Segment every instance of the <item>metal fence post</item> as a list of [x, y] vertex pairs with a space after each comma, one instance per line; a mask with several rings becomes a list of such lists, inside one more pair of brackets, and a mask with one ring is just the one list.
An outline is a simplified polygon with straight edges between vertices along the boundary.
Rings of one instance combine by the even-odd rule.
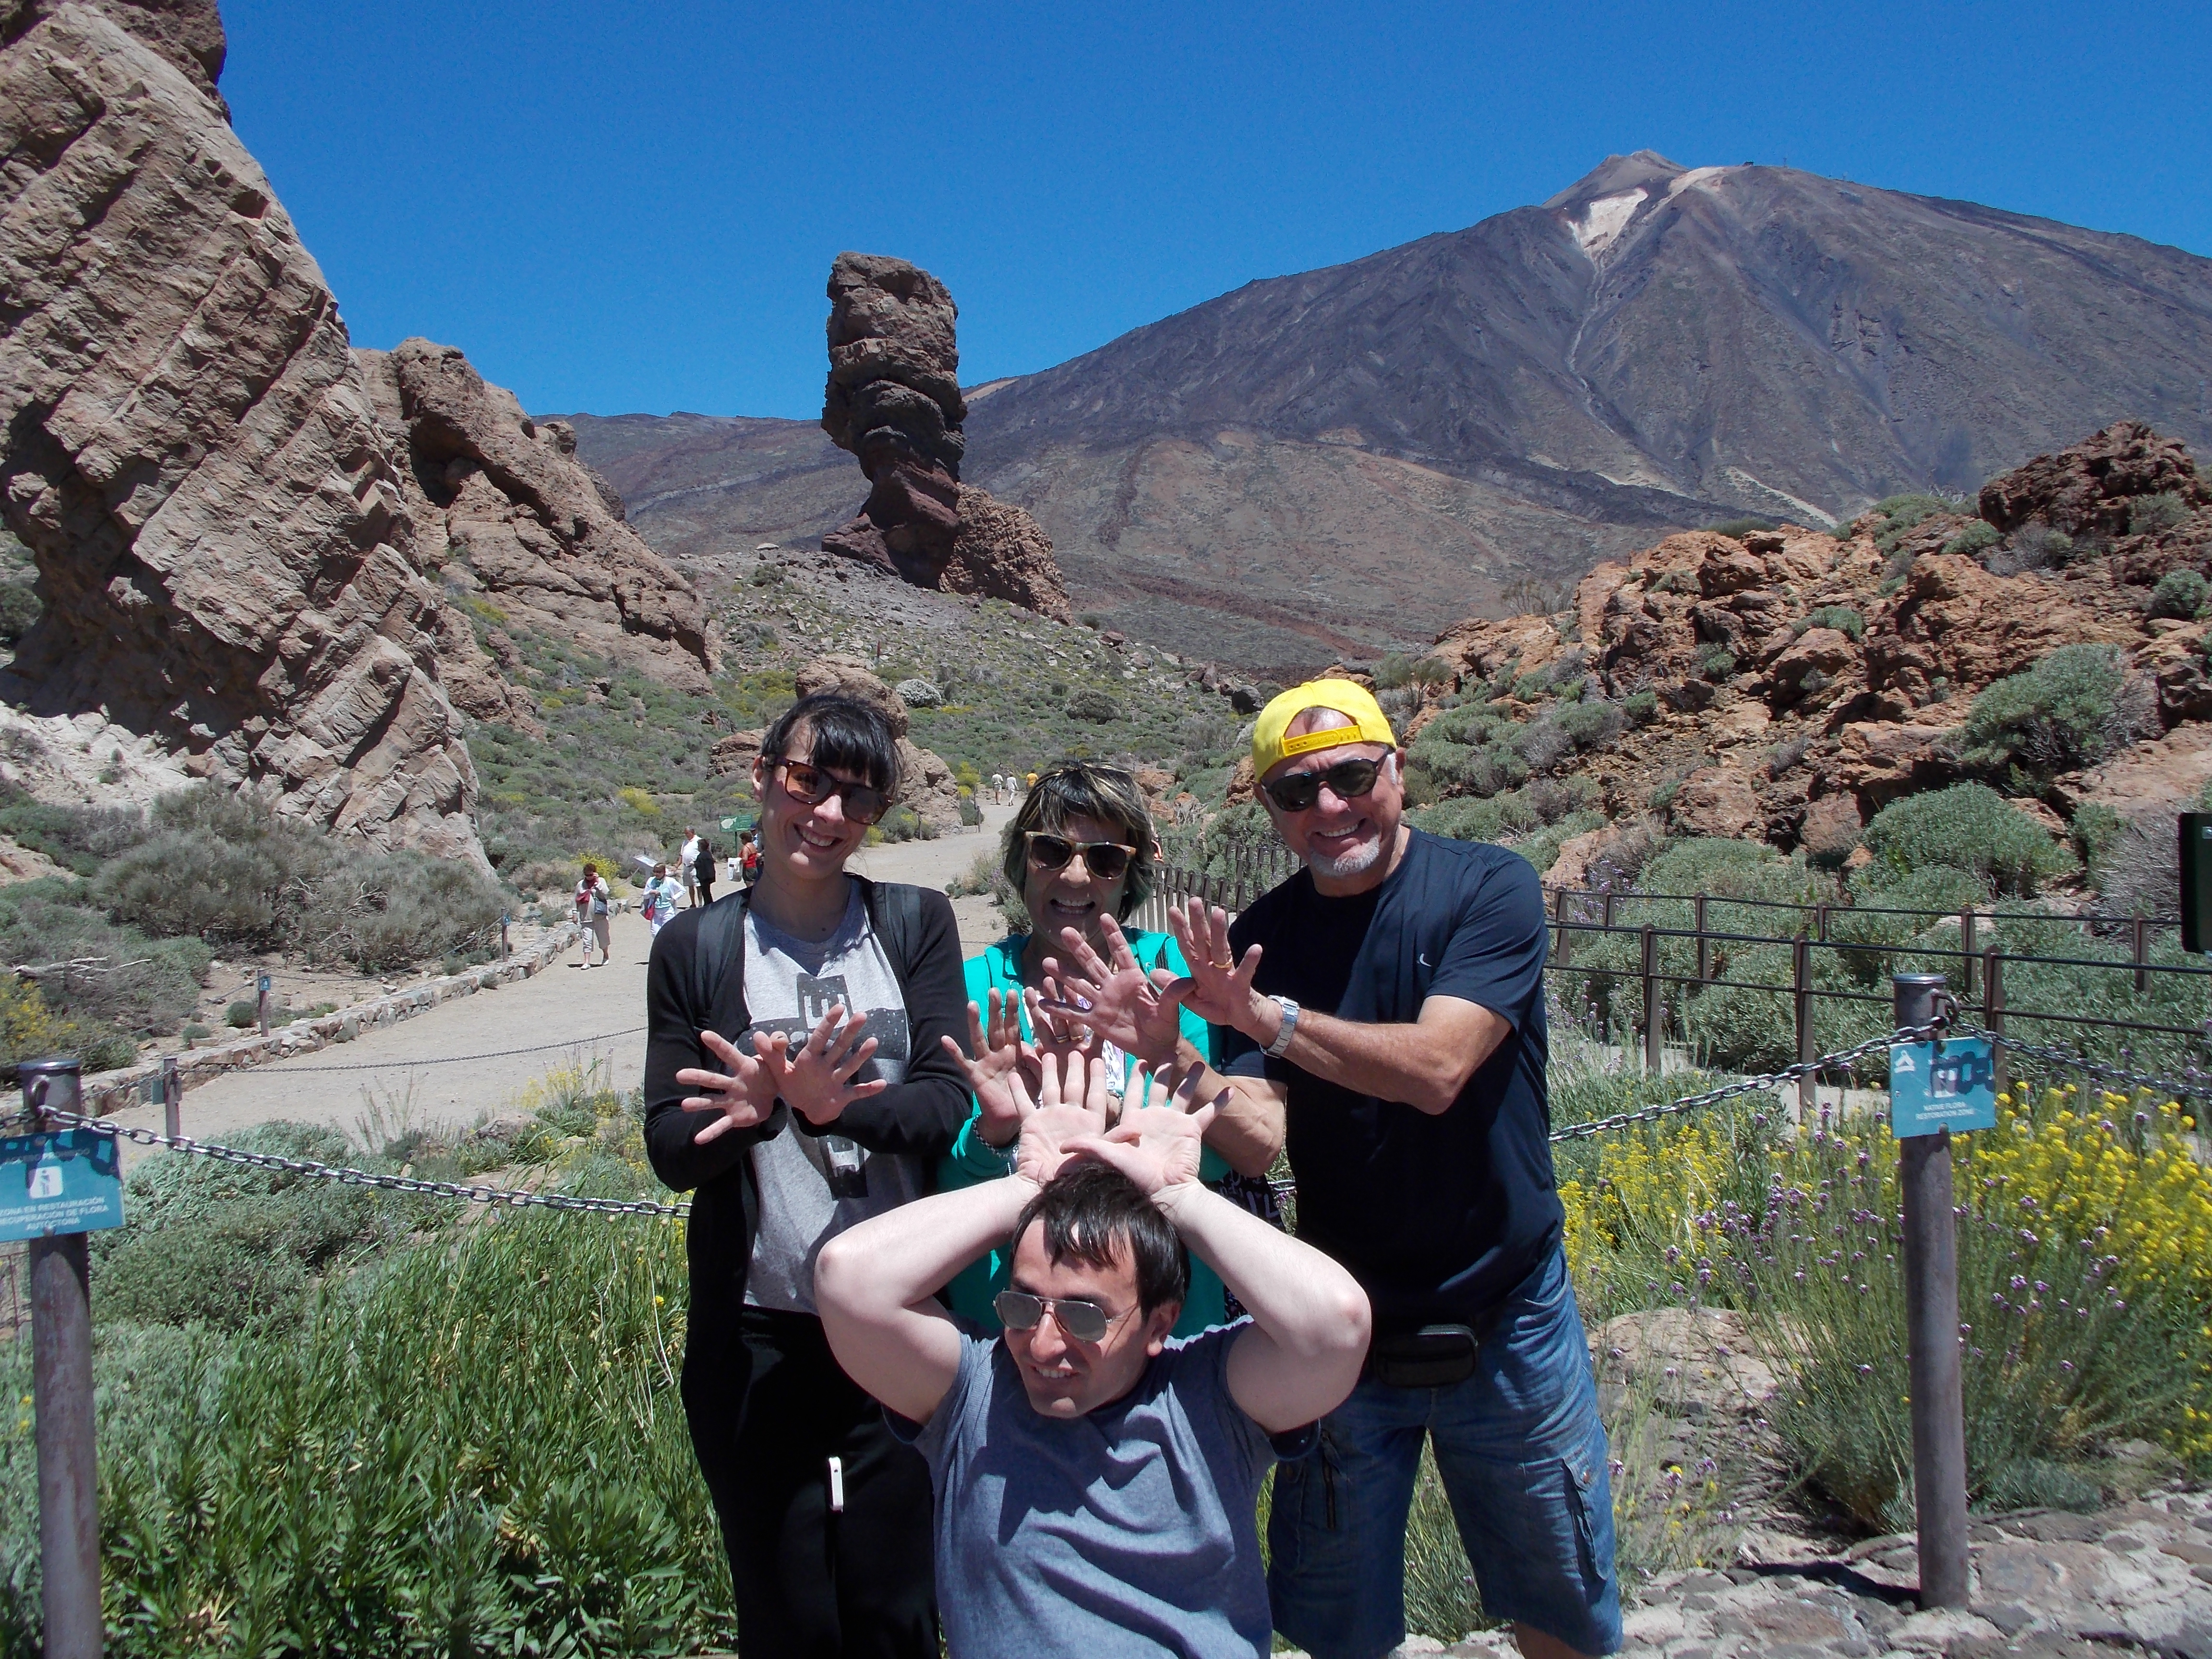
[[1693, 922], [1696, 933], [1696, 977], [1700, 983], [1708, 982], [1711, 977], [1710, 970], [1710, 941], [1706, 935], [1707, 920], [1707, 896], [1701, 892], [1695, 896], [1693, 902]]
[[[1983, 1023], [1984, 1029], [2001, 1036], [2004, 1030], [2004, 990], [2002, 980], [2002, 952], [1992, 946], [1983, 958]], [[1993, 1044], [1992, 1062], [1994, 1085], [2001, 1092], [2008, 1086], [2007, 1050]]]
[[2147, 991], [2148, 977], [2145, 966], [2148, 961], [2148, 920], [2138, 915], [2133, 919], [2133, 959], [2136, 965], [2135, 988], [2138, 994]]
[[1647, 922], [1641, 930], [1644, 1034], [1644, 1062], [1647, 1074], [1656, 1076], [1661, 1071], [1663, 1054], [1663, 1007], [1659, 1000], [1657, 973], [1657, 932], [1655, 925]]
[[1960, 912], [1961, 945], [1961, 995], [1972, 995], [1974, 989], [1973, 958], [1976, 953], [1976, 913], [1970, 908]]
[[164, 1110], [164, 1133], [173, 1139], [181, 1134], [181, 1096], [183, 1091], [179, 1066], [175, 1055], [165, 1055], [162, 1060], [161, 1078]]
[[[100, 1595], [88, 1245], [85, 1234], [74, 1233], [30, 1240], [28, 1252], [32, 1312], [33, 1389], [45, 1659], [100, 1659], [104, 1638]], [[55, 1127], [46, 1111], [77, 1112], [81, 1108], [80, 1062], [73, 1058], [27, 1062], [19, 1068], [26, 1106], [36, 1113], [33, 1127], [43, 1132]]]
[[[1915, 1499], [1922, 1607], [1968, 1605], [1967, 1506], [1951, 1142], [1948, 1129], [1899, 1140]], [[1899, 1028], [1925, 1024], [1932, 1016], [1946, 981], [1942, 975], [1893, 975], [1894, 1020]]]
[[1616, 895], [1612, 890], [1607, 890], [1602, 896], [1601, 926], [1609, 931], [1614, 927]]
[[[1809, 967], [1810, 943], [1802, 933], [1793, 942], [1792, 962], [1792, 988], [1798, 1062], [1802, 1063], [1815, 1058]], [[1801, 1119], [1808, 1118], [1817, 1107], [1816, 1074], [1809, 1071], [1800, 1077], [1798, 1087]]]
[[503, 962], [509, 958], [510, 952], [509, 930], [511, 921], [510, 914], [503, 911], [500, 920], [501, 939], [501, 956]]

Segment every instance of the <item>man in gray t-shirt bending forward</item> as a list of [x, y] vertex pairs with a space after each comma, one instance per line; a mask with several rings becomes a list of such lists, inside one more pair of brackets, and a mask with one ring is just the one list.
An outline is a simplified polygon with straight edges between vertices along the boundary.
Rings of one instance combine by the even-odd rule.
[[[1045, 1056], [1039, 1105], [1032, 1107], [1019, 1075], [969, 1063], [981, 1091], [1009, 1090], [1023, 1127], [1011, 1177], [927, 1198], [866, 1221], [829, 1241], [818, 1256], [814, 1296], [836, 1358], [914, 1437], [933, 1473], [938, 1597], [951, 1659], [1043, 1654], [1244, 1656], [1267, 1653], [1271, 1626], [1253, 1504], [1276, 1441], [1312, 1424], [1350, 1393], [1363, 1365], [1370, 1331], [1367, 1299], [1344, 1268], [1200, 1185], [1195, 1176], [1210, 1107], [1190, 1111], [1198, 1067], [1172, 1099], [1158, 1081], [1105, 1133], [1107, 1067]], [[955, 1326], [934, 1293], [968, 1262], [1012, 1239], [1011, 1285], [998, 1299], [1005, 1335], [981, 1340]], [[1251, 1316], [1184, 1341], [1170, 1338], [1188, 1283], [1187, 1245], [1201, 1254]]]

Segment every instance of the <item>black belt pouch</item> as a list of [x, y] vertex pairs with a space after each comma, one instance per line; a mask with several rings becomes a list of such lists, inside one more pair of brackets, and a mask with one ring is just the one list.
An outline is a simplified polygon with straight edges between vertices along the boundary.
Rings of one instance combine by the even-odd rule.
[[1377, 1334], [1371, 1341], [1364, 1375], [1388, 1386], [1409, 1389], [1447, 1387], [1466, 1381], [1474, 1374], [1481, 1337], [1470, 1326], [1454, 1324], [1430, 1324], [1413, 1330]]

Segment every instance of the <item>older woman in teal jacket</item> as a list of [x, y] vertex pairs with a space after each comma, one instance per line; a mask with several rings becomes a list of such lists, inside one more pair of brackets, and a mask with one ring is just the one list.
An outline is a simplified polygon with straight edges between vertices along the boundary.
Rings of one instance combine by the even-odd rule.
[[[1047, 962], [1066, 955], [1063, 933], [1071, 929], [1105, 958], [1115, 954], [1103, 920], [1129, 915], [1153, 890], [1158, 843], [1141, 791], [1127, 770], [1073, 761], [1040, 776], [1006, 831], [1002, 868], [1024, 902], [1032, 929], [1002, 939], [965, 963], [967, 992], [975, 1012], [978, 1053], [970, 1075], [980, 1082], [991, 1063], [983, 1038], [988, 1011], [1018, 1028], [1026, 1062], [1033, 1066], [1037, 1036], [1024, 993], [1046, 991]], [[1254, 1121], [1224, 1111], [1206, 1132], [1200, 1180], [1239, 1198], [1265, 1195], [1264, 1175], [1281, 1147], [1282, 1122]], [[978, 1103], [938, 1173], [940, 1191], [1006, 1176], [1016, 1137], [1014, 1124], [989, 1121]], [[1000, 1252], [963, 1270], [947, 1288], [953, 1312], [990, 1328], [998, 1326], [991, 1299], [1006, 1283], [1007, 1263]], [[1205, 1264], [1194, 1259], [1188, 1296], [1174, 1334], [1189, 1334], [1224, 1321], [1222, 1281]], [[1185, 975], [1188, 971], [1176, 943], [1166, 934], [1126, 928], [1121, 932], [1139, 968]], [[1210, 1028], [1187, 1008], [1179, 1013], [1183, 1040], [1198, 1058], [1210, 1058]], [[1133, 1060], [1109, 1047], [1108, 1059], [1125, 1083], [1133, 1070]]]

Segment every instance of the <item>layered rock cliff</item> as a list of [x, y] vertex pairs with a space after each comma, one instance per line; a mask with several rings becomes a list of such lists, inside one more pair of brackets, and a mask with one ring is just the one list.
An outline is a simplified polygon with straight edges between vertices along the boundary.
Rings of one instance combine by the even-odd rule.
[[0, 58], [0, 480], [7, 525], [35, 554], [45, 614], [21, 647], [7, 689], [15, 721], [29, 723], [47, 749], [74, 750], [86, 728], [130, 735], [183, 773], [262, 789], [287, 813], [369, 840], [480, 858], [471, 823], [476, 780], [441, 672], [441, 653], [476, 648], [446, 624], [437, 586], [423, 574], [399, 481], [327, 284], [210, 91], [221, 46], [191, 47], [214, 20], [143, 6], [124, 10], [176, 25], [163, 52], [88, 5], [15, 8]]

